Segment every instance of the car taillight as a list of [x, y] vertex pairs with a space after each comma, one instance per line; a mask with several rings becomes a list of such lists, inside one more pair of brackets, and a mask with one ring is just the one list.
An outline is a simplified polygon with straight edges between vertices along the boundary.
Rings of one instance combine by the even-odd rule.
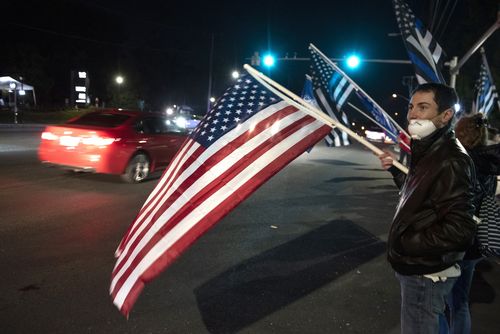
[[88, 137], [82, 138], [82, 143], [86, 145], [101, 146], [106, 146], [110, 145], [114, 142], [119, 140], [120, 139], [106, 137], [92, 136], [93, 137]]
[[59, 137], [56, 135], [50, 132], [43, 132], [41, 135], [41, 139], [48, 140], [58, 140]]

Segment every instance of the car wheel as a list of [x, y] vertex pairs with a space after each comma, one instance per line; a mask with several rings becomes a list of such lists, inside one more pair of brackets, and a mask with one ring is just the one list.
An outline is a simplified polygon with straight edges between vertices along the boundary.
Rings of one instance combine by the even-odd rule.
[[150, 162], [148, 157], [144, 154], [137, 154], [132, 158], [127, 166], [124, 174], [122, 174], [122, 179], [129, 183], [138, 183], [144, 180], [148, 177], [150, 170]]

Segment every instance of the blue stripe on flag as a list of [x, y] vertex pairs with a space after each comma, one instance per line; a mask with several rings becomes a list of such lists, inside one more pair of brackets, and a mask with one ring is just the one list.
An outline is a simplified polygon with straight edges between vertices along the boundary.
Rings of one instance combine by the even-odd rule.
[[410, 59], [414, 65], [420, 69], [427, 77], [427, 78], [431, 79], [430, 82], [437, 82], [437, 83], [441, 82], [441, 79], [435, 73], [433, 68], [429, 66], [427, 62], [422, 61], [422, 59], [417, 55], [410, 51], [408, 51], [408, 52]]

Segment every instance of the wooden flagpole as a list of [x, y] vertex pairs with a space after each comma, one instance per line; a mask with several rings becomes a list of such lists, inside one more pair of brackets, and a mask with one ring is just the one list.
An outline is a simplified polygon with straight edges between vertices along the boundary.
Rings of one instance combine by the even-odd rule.
[[323, 59], [339, 73], [349, 81], [356, 89], [360, 91], [371, 100], [372, 103], [391, 120], [396, 127], [408, 137], [410, 137], [408, 133], [396, 122], [391, 118], [387, 112], [386, 112], [360, 87], [349, 77], [332, 61], [325, 55], [316, 47], [311, 43], [309, 47], [319, 54]]
[[[337, 127], [368, 148], [377, 155], [383, 154], [383, 151], [339, 122], [338, 122], [323, 112], [315, 108], [287, 89], [245, 63], [244, 67], [252, 76], [267, 88], [282, 99], [320, 121], [333, 128]], [[397, 160], [393, 159], [393, 165], [403, 172], [407, 174], [409, 170], [405, 166], [398, 162]]]

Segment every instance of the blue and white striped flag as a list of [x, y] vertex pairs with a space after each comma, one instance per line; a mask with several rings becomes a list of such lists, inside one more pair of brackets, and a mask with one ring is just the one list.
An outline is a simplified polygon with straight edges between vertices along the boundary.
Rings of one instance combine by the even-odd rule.
[[498, 94], [495, 86], [490, 76], [485, 58], [484, 57], [481, 65], [480, 74], [478, 79], [476, 83], [476, 92], [475, 107], [476, 111], [482, 113], [487, 117], [495, 107], [495, 101], [498, 100]]
[[434, 39], [429, 31], [424, 26], [420, 20], [414, 16], [413, 12], [405, 2], [401, 0], [393, 0], [393, 4], [398, 24], [400, 30], [410, 59], [414, 66], [417, 79], [420, 84], [430, 82], [441, 83], [445, 84], [445, 80], [440, 72], [444, 62], [443, 51], [439, 44]]
[[356, 91], [355, 93], [361, 101], [364, 106], [374, 117], [377, 122], [382, 126], [385, 133], [388, 136], [395, 142], [398, 142], [399, 131], [395, 127], [393, 123], [388, 119], [387, 115], [376, 106], [367, 96], [363, 94], [359, 91]]
[[[346, 114], [342, 111], [342, 107], [355, 87], [344, 77], [333, 69], [315, 50], [310, 48], [312, 61], [311, 68], [312, 92], [313, 98], [320, 109], [325, 113], [345, 126], [350, 127], [349, 121]], [[325, 139], [328, 146], [345, 146], [350, 144], [349, 138], [348, 134], [334, 127]]]

